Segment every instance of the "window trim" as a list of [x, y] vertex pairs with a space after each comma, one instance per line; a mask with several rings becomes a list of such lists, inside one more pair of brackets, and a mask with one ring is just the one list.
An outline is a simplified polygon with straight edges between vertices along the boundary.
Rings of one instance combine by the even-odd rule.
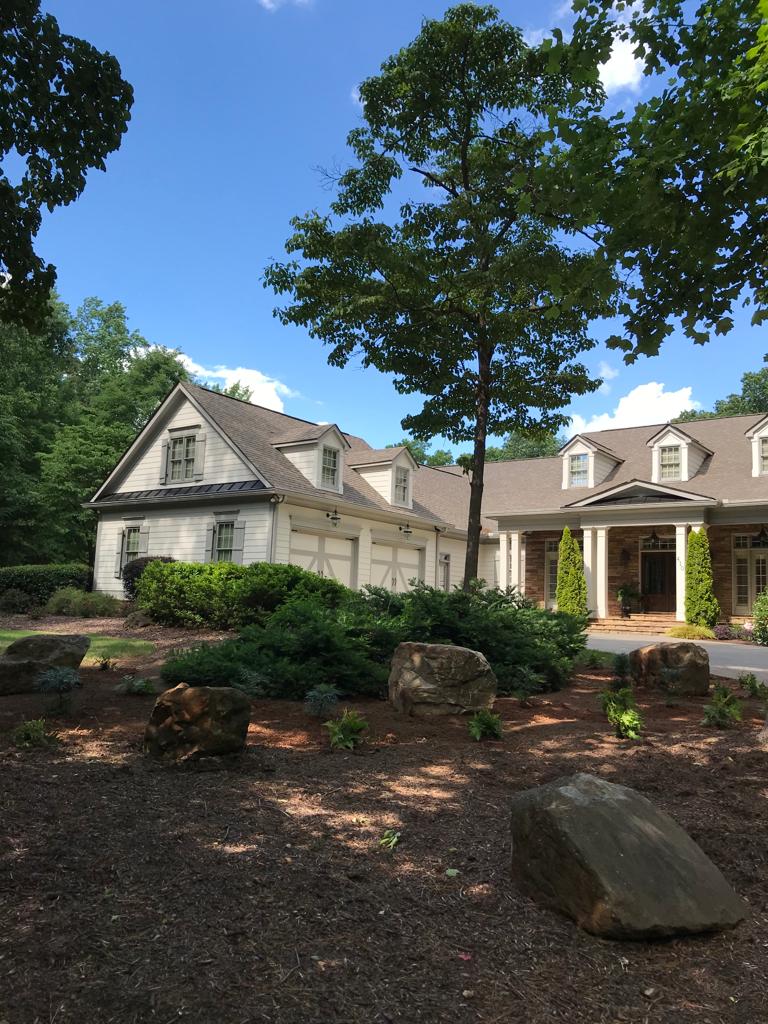
[[[405, 466], [396, 465], [394, 468], [393, 481], [393, 503], [402, 506], [409, 507], [411, 503], [411, 470]], [[398, 492], [398, 488], [403, 485], [398, 483], [398, 478], [399, 474], [404, 474], [404, 486], [405, 492], [403, 497], [401, 498]]]
[[449, 552], [440, 552], [438, 558], [438, 576], [437, 587], [445, 592], [450, 592], [451, 586], [450, 582], [451, 576], [451, 556]]
[[[340, 491], [341, 473], [341, 452], [339, 448], [333, 445], [323, 443], [320, 447], [319, 454], [319, 477], [318, 484], [319, 488], [326, 490]], [[326, 466], [326, 453], [331, 453], [333, 456], [334, 483], [329, 483], [325, 481], [325, 472], [332, 467]]]
[[759, 475], [768, 475], [768, 436], [763, 436], [758, 439], [758, 459]]
[[[161, 443], [161, 464], [159, 481], [162, 486], [184, 486], [194, 482], [202, 481], [204, 477], [206, 440], [206, 433], [198, 423], [181, 427], [169, 427]], [[174, 457], [174, 447], [181, 443], [184, 447], [180, 460]], [[181, 463], [181, 476], [173, 477], [173, 462]], [[187, 454], [189, 441], [193, 442], [191, 455]], [[187, 474], [187, 463], [192, 471]]]
[[[659, 445], [659, 481], [677, 480], [682, 482], [683, 466], [682, 444], [674, 445]], [[664, 463], [665, 453], [676, 452], [675, 461], [667, 464]], [[671, 465], [674, 471], [671, 473], [665, 473], [665, 469], [669, 469]]]
[[[568, 455], [568, 473], [569, 487], [589, 487], [589, 459], [590, 457], [588, 453], [573, 453]], [[578, 465], [578, 470], [574, 467]], [[580, 478], [577, 482], [576, 477]]]

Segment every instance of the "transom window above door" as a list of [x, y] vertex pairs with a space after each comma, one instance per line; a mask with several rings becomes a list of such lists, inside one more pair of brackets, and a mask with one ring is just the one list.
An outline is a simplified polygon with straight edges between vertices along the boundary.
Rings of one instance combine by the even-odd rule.
[[681, 479], [681, 450], [680, 446], [662, 446], [659, 450], [660, 479], [673, 479], [677, 480]]
[[569, 483], [571, 487], [588, 486], [588, 470], [589, 458], [587, 454], [572, 454], [569, 458]]

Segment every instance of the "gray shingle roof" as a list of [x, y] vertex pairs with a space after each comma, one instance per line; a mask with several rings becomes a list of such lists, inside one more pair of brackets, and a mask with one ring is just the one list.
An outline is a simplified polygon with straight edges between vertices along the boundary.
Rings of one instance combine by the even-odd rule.
[[362, 450], [350, 454], [347, 458], [347, 463], [352, 467], [379, 464], [385, 464], [391, 462], [402, 452], [408, 450], [403, 446], [390, 448]]

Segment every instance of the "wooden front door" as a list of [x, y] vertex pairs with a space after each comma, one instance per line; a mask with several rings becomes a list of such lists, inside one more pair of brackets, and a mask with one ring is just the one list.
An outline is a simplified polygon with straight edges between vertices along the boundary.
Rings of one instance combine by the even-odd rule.
[[646, 612], [675, 612], [676, 598], [676, 557], [673, 551], [642, 552], [641, 591], [644, 599], [643, 604]]

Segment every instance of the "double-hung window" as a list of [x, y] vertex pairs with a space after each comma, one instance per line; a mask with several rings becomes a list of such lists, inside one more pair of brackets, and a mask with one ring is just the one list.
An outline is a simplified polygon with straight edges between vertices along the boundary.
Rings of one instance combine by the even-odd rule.
[[681, 450], [680, 446], [662, 446], [659, 450], [660, 479], [672, 479], [677, 480], [681, 479]]
[[569, 457], [569, 485], [572, 487], [584, 487], [588, 485], [588, 454], [574, 454]]
[[451, 565], [449, 553], [441, 553], [439, 557], [438, 576], [438, 582], [440, 589], [447, 592], [450, 591], [450, 575]]
[[140, 540], [140, 527], [129, 527], [125, 529], [124, 548], [124, 556], [123, 563], [126, 564], [139, 556]]
[[215, 543], [214, 560], [218, 562], [231, 562], [233, 559], [234, 537], [234, 530], [235, 526], [234, 521], [223, 521], [217, 523], [215, 533]]
[[762, 475], [768, 475], [768, 437], [764, 437], [760, 439], [760, 471]]
[[195, 472], [196, 436], [192, 434], [172, 438], [170, 445], [170, 477], [171, 481], [189, 480], [194, 478]]
[[409, 496], [409, 469], [402, 467], [396, 467], [395, 472], [395, 503], [402, 505], [407, 505]]
[[323, 446], [321, 460], [321, 487], [329, 489], [338, 490], [339, 474], [339, 451], [335, 448], [327, 446]]

